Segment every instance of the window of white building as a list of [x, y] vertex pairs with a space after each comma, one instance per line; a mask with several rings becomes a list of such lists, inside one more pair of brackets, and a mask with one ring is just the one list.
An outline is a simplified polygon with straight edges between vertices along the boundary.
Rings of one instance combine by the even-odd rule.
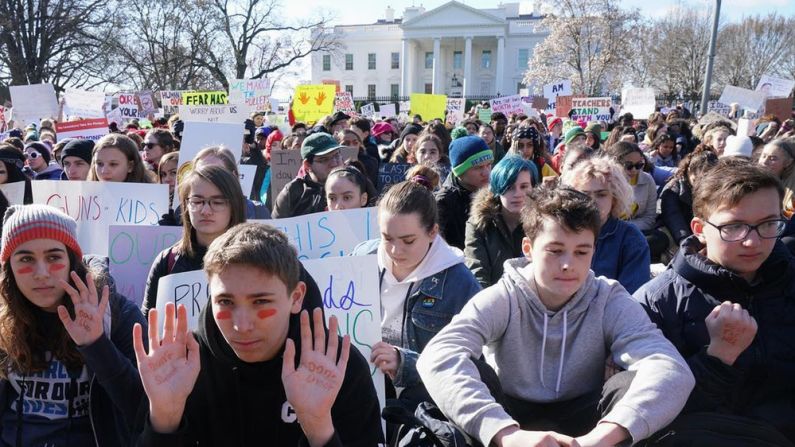
[[462, 69], [463, 67], [463, 53], [460, 51], [454, 51], [453, 54], [453, 68], [456, 69]]
[[374, 84], [368, 84], [367, 90], [368, 92], [368, 98], [374, 98], [376, 95], [376, 85]]
[[434, 57], [433, 56], [433, 52], [425, 52], [425, 69], [432, 69], [433, 67], [433, 61]]
[[518, 56], [517, 67], [521, 70], [527, 69], [529, 60], [529, 49], [519, 49], [518, 52]]
[[392, 52], [391, 55], [391, 69], [399, 69], [400, 67], [400, 53], [396, 52]]
[[351, 71], [354, 69], [353, 65], [353, 54], [349, 53], [345, 55], [345, 70], [347, 71]]
[[322, 62], [322, 70], [325, 71], [330, 71], [331, 69], [331, 55], [323, 55]]
[[368, 70], [375, 70], [376, 68], [376, 54], [374, 53], [368, 53]]
[[390, 96], [394, 98], [399, 96], [399, 88], [400, 88], [399, 84], [391, 84], [390, 87]]
[[481, 67], [487, 69], [491, 67], [491, 50], [482, 50], [481, 61]]

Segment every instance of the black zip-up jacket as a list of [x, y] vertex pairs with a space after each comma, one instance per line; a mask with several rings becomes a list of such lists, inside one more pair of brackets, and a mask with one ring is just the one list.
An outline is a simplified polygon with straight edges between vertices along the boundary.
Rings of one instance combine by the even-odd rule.
[[[772, 425], [791, 440], [795, 442], [795, 260], [784, 245], [777, 241], [772, 252], [760, 268], [756, 279], [752, 285], [736, 274], [710, 261], [699, 252], [703, 247], [694, 235], [682, 241], [680, 250], [666, 271], [639, 289], [634, 295], [667, 338], [672, 342], [687, 361], [696, 379], [696, 385], [684, 412], [723, 412], [764, 421]], [[738, 358], [734, 365], [730, 366], [707, 354], [706, 349], [710, 341], [705, 319], [714, 307], [725, 301], [737, 302], [754, 317], [758, 324], [758, 331], [752, 343]]]
[[[138, 440], [138, 446], [258, 446], [267, 445], [290, 446], [304, 446], [308, 444], [293, 410], [287, 402], [281, 379], [282, 353], [272, 360], [253, 364], [241, 361], [226, 342], [206, 305], [200, 317], [200, 326], [196, 334], [200, 347], [201, 370], [192, 392], [188, 398], [180, 427], [176, 433], [160, 434], [153, 431], [147, 413], [141, 422], [142, 433]], [[331, 412], [336, 432], [326, 447], [359, 446], [375, 446], [383, 442], [378, 399], [371, 379], [369, 366], [358, 350], [352, 347], [343, 384]], [[296, 342], [297, 353], [296, 360], [300, 359], [299, 315], [291, 315], [288, 336]], [[148, 403], [143, 403], [142, 408], [148, 408]]]
[[466, 224], [470, 214], [471, 198], [473, 193], [465, 188], [454, 174], [450, 173], [448, 177], [444, 182], [441, 189], [435, 193], [435, 198], [437, 203], [439, 220], [440, 232], [447, 243], [462, 250], [465, 248]]
[[309, 174], [303, 176], [292, 180], [279, 192], [275, 202], [272, 214], [273, 219], [299, 216], [319, 212], [326, 211], [326, 200], [323, 185], [312, 180]]

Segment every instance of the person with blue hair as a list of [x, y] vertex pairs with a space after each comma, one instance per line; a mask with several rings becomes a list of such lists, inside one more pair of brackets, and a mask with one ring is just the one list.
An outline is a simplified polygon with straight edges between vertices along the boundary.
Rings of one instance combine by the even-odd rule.
[[464, 252], [467, 265], [483, 288], [489, 287], [497, 282], [503, 273], [503, 265], [506, 260], [522, 256], [521, 242], [524, 235], [520, 223], [520, 215], [525, 203], [527, 195], [538, 182], [539, 175], [535, 165], [517, 155], [508, 155], [495, 165], [490, 174], [489, 187], [481, 189], [473, 199], [470, 217], [467, 221]]

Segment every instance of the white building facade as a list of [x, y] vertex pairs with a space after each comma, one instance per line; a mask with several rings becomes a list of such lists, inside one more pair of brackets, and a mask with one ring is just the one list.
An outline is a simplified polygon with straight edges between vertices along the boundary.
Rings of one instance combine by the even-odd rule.
[[523, 87], [522, 80], [535, 46], [548, 35], [539, 29], [542, 16], [534, 14], [519, 15], [519, 3], [502, 4], [496, 9], [476, 9], [454, 0], [426, 12], [422, 7], [407, 7], [402, 18], [396, 20], [390, 7], [386, 10], [386, 18], [370, 25], [344, 25], [315, 32], [331, 32], [343, 44], [342, 54], [314, 53], [312, 57], [312, 84], [335, 82], [344, 90], [350, 91], [354, 97], [389, 97], [408, 96], [412, 93], [431, 93], [459, 97], [480, 97], [517, 94]]

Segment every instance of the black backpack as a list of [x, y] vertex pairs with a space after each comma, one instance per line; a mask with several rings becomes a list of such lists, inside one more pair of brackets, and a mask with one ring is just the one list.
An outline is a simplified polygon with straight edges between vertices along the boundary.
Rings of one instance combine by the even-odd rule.
[[648, 447], [795, 447], [795, 445], [782, 434], [772, 427], [760, 421], [728, 414], [714, 413], [691, 413], [678, 418], [668, 427], [652, 436], [646, 441], [639, 444]]
[[413, 415], [406, 409], [400, 406], [388, 406], [383, 409], [382, 416], [387, 422], [398, 427], [390, 445], [396, 447], [483, 447], [480, 443], [470, 437], [448, 420], [432, 402], [424, 402], [419, 404]]

